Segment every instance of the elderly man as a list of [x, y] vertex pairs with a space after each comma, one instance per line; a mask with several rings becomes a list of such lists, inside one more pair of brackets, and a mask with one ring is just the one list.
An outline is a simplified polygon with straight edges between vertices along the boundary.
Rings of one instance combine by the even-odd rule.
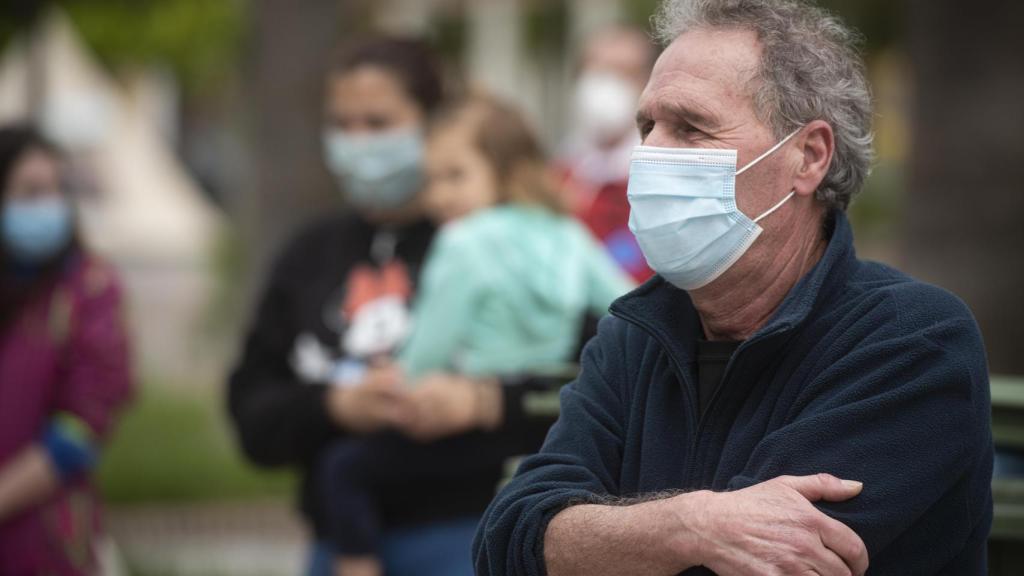
[[563, 575], [714, 573], [723, 574], [863, 574], [869, 567], [876, 574], [984, 574], [992, 511], [990, 484], [992, 455], [987, 373], [981, 337], [969, 311], [956, 297], [881, 265], [857, 260], [844, 210], [865, 179], [871, 157], [870, 98], [851, 32], [821, 10], [794, 0], [667, 0], [658, 19], [660, 35], [667, 43], [639, 103], [638, 123], [644, 143], [634, 152], [630, 177], [631, 227], [657, 277], [617, 302], [584, 353], [579, 379], [562, 391], [562, 414], [540, 453], [525, 460], [515, 477], [491, 505], [477, 534], [475, 560], [478, 574]]

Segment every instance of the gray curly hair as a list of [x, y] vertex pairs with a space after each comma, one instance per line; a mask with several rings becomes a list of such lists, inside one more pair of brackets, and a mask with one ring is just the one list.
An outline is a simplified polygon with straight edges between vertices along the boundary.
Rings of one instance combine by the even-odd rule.
[[832, 163], [817, 192], [817, 198], [828, 206], [845, 210], [868, 176], [873, 158], [872, 104], [863, 64], [858, 48], [861, 38], [838, 19], [820, 8], [798, 0], [666, 0], [653, 20], [657, 39], [666, 46], [688, 30], [700, 28], [732, 28], [749, 29], [756, 33], [763, 50], [752, 96], [756, 112], [779, 138], [817, 118], [830, 124], [834, 132], [835, 148]]

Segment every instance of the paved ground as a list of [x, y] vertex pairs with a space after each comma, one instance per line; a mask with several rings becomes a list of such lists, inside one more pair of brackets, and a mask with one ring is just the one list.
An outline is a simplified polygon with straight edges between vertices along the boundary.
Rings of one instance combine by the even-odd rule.
[[252, 503], [221, 503], [178, 505], [149, 505], [138, 507], [107, 509], [107, 524], [129, 575], [154, 576], [293, 576], [301, 573], [305, 557], [305, 532], [299, 520], [287, 502], [256, 502]]

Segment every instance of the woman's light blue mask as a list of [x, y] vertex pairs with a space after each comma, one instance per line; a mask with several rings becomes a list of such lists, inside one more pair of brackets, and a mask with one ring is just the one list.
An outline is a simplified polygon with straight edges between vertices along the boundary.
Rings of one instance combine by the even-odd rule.
[[423, 185], [422, 167], [424, 151], [423, 136], [419, 130], [400, 130], [368, 135], [353, 135], [337, 129], [328, 129], [324, 134], [325, 159], [328, 167], [351, 202], [359, 208], [371, 210], [388, 210], [400, 207], [417, 194]]
[[684, 290], [693, 290], [709, 284], [734, 264], [749, 248], [763, 230], [757, 223], [780, 207], [794, 195], [793, 191], [763, 214], [752, 220], [737, 208], [735, 194], [735, 180], [737, 176], [773, 153], [797, 133], [798, 129], [737, 172], [737, 150], [664, 148], [637, 145], [632, 155], [627, 194], [631, 209], [629, 225], [650, 267], [669, 282]]
[[0, 231], [6, 249], [16, 261], [26, 264], [36, 264], [44, 262], [55, 256], [69, 244], [72, 234], [72, 211], [67, 201], [61, 197], [43, 200], [15, 200], [7, 202], [3, 209]]

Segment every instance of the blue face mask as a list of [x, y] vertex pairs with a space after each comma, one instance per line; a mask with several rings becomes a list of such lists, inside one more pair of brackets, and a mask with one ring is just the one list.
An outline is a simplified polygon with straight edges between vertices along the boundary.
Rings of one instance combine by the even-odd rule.
[[780, 207], [794, 195], [793, 191], [774, 206], [753, 220], [738, 209], [735, 196], [735, 178], [777, 150], [795, 134], [797, 130], [740, 170], [736, 170], [737, 150], [689, 149], [637, 146], [632, 156], [627, 195], [631, 208], [629, 225], [651, 269], [681, 289], [692, 290], [705, 286], [720, 276], [744, 254], [763, 231], [758, 222]]
[[423, 184], [422, 170], [424, 147], [422, 134], [416, 130], [401, 130], [369, 135], [351, 135], [341, 130], [329, 129], [324, 133], [324, 147], [327, 166], [337, 179], [350, 201], [358, 207], [370, 210], [388, 210], [397, 208], [406, 203], [419, 192]]
[[52, 199], [28, 201], [16, 200], [7, 202], [3, 209], [0, 231], [5, 248], [17, 261], [26, 264], [36, 264], [44, 262], [56, 255], [67, 246], [71, 239], [73, 225], [71, 209], [66, 200], [61, 197]]

